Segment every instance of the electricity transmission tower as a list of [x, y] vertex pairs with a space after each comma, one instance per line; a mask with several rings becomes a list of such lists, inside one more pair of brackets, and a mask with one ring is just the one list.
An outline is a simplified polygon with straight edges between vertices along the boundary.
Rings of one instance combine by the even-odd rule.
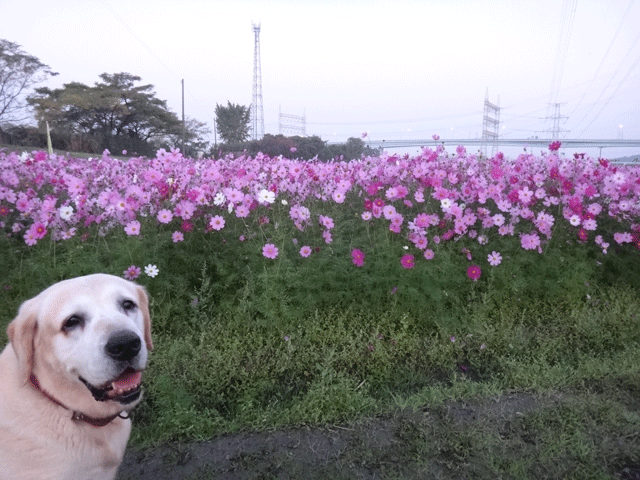
[[264, 115], [263, 108], [262, 85], [261, 73], [260, 52], [260, 42], [259, 38], [261, 26], [259, 22], [258, 24], [252, 24], [255, 36], [254, 51], [253, 95], [252, 111], [252, 139], [255, 140], [261, 139], [264, 135]]
[[487, 156], [487, 148], [490, 143], [492, 147], [491, 157], [496, 154], [498, 148], [499, 126], [500, 111], [499, 102], [499, 96], [498, 99], [497, 104], [490, 103], [488, 97], [488, 87], [485, 95], [482, 135], [482, 144], [481, 149], [485, 156]]
[[287, 114], [285, 114], [280, 111], [279, 114], [279, 133], [281, 134], [290, 133], [304, 137], [306, 136], [306, 114], [303, 113], [303, 116], [299, 116]]
[[560, 129], [560, 121], [564, 119], [568, 119], [568, 116], [560, 116], [560, 109], [561, 103], [555, 103], [551, 105], [554, 107], [554, 115], [546, 118], [553, 120], [552, 129], [546, 131], [551, 134], [551, 139], [555, 141], [559, 139], [560, 132], [566, 132], [566, 130]]

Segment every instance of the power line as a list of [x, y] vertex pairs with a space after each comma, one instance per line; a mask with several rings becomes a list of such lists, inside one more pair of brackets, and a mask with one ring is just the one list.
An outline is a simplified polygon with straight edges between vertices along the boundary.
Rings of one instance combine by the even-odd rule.
[[170, 73], [176, 78], [180, 78], [169, 66], [162, 61], [162, 60], [136, 32], [132, 29], [129, 26], [126, 22], [106, 1], [102, 0], [101, 4], [102, 3], [122, 25], [158, 62]]
[[[101, 0], [101, 2], [119, 22], [145, 49], [153, 57], [157, 60], [160, 65], [176, 79], [180, 79], [183, 81], [180, 76], [173, 71], [151, 48], [127, 23], [105, 0]], [[186, 92], [197, 102], [201, 101], [186, 88]]]
[[[574, 0], [570, 8], [568, 4], [568, 0], [563, 1], [562, 18], [562, 22], [560, 32], [558, 39], [558, 47], [556, 55], [556, 60], [550, 90], [550, 98], [549, 107], [558, 103], [558, 99], [565, 63], [573, 27], [577, 5], [577, 0]], [[566, 34], [565, 33], [563, 43], [563, 33], [565, 30], [567, 11], [569, 16], [569, 22]], [[549, 117], [549, 110], [547, 110], [547, 117]]]
[[576, 106], [571, 113], [570, 116], [577, 110], [587, 94], [606, 60], [607, 59], [612, 47], [617, 39], [622, 29], [622, 27], [633, 4], [634, 0], [630, 0], [629, 4], [619, 23], [616, 31], [600, 63], [589, 84]]
[[620, 81], [611, 95], [594, 118], [577, 137], [580, 137], [599, 117], [602, 112], [617, 93], [620, 88], [625, 82], [628, 78], [631, 73], [640, 62], [640, 54], [627, 72], [622, 80]]
[[343, 126], [375, 125], [396, 124], [402, 124], [419, 123], [433, 121], [457, 119], [482, 114], [482, 111], [476, 111], [471, 113], [462, 115], [455, 115], [405, 120], [375, 120], [371, 121], [367, 120], [343, 122], [305, 122], [309, 125]]
[[[639, 33], [630, 47], [627, 51], [623, 59], [607, 84], [603, 89], [597, 99], [589, 110], [585, 115], [574, 127], [575, 130], [589, 115], [598, 103], [611, 84], [613, 80], [620, 70], [620, 65], [622, 65], [640, 39], [640, 33]], [[639, 56], [620, 82], [619, 82], [614, 91], [600, 111], [589, 124], [578, 136], [581, 136], [586, 130], [598, 117], [602, 111], [615, 95], [622, 84], [626, 81], [633, 70], [640, 60], [640, 56]]]

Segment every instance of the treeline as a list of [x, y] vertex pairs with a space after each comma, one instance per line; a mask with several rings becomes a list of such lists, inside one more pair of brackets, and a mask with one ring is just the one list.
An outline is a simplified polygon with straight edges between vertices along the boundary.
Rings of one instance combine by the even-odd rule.
[[[192, 118], [182, 120], [168, 108], [166, 101], [157, 98], [152, 84], [141, 84], [141, 77], [126, 73], [102, 73], [93, 86], [74, 81], [55, 89], [35, 86], [57, 74], [36, 58], [23, 51], [19, 45], [0, 38], [0, 144], [23, 147], [46, 148], [48, 127], [53, 148], [65, 151], [99, 154], [108, 149], [111, 153], [153, 157], [158, 149], [179, 148], [187, 156], [220, 156], [230, 152], [255, 154], [262, 152], [271, 156], [279, 155], [309, 159], [359, 158], [363, 155], [374, 155], [379, 152], [368, 147], [361, 138], [349, 138], [345, 144], [329, 144], [317, 136], [308, 137], [275, 135], [266, 135], [258, 141], [249, 141], [250, 106], [231, 104], [216, 106], [216, 129], [223, 143], [213, 146], [210, 141], [211, 132], [205, 123]], [[38, 124], [33, 126], [33, 116]]]
[[348, 160], [360, 158], [364, 156], [371, 156], [378, 155], [381, 151], [370, 147], [360, 138], [351, 137], [345, 143], [335, 144], [330, 144], [317, 136], [295, 136], [287, 137], [281, 134], [276, 135], [266, 134], [262, 139], [236, 143], [222, 143], [215, 148], [212, 156], [221, 157], [228, 153], [246, 153], [253, 156], [259, 152], [272, 156], [282, 156], [290, 158], [297, 158], [308, 159], [317, 158], [324, 161], [335, 159], [343, 159]]

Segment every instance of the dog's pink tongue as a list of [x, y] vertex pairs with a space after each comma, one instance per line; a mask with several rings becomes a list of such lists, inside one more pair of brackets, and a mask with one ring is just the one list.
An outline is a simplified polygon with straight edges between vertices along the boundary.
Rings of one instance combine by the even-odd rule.
[[114, 386], [119, 389], [126, 390], [126, 389], [138, 386], [141, 382], [142, 372], [130, 370], [127, 370], [119, 377], [113, 383]]

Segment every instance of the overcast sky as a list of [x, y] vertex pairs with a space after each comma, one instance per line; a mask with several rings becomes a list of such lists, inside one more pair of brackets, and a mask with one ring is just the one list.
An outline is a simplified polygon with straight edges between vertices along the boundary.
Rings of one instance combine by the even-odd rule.
[[279, 112], [306, 117], [306, 133], [331, 141], [342, 141], [367, 131], [371, 140], [428, 138], [437, 133], [443, 138], [476, 138], [482, 136], [483, 106], [487, 88], [491, 102], [500, 104], [500, 134], [508, 138], [548, 137], [555, 111], [549, 104], [559, 103], [561, 138], [640, 138], [640, 3], [629, 0], [417, 0], [374, 1], [242, 0], [58, 0], [54, 1], [0, 0], [1, 37], [17, 43], [61, 75], [47, 82], [51, 88], [73, 81], [94, 84], [101, 73], [128, 72], [142, 77], [142, 82], [153, 84], [158, 97], [167, 101], [171, 110], [181, 115], [181, 79], [185, 82], [185, 114], [213, 126], [215, 104], [237, 103], [249, 106], [252, 101], [254, 47], [253, 23], [261, 23], [260, 41], [265, 133], [279, 134]]

